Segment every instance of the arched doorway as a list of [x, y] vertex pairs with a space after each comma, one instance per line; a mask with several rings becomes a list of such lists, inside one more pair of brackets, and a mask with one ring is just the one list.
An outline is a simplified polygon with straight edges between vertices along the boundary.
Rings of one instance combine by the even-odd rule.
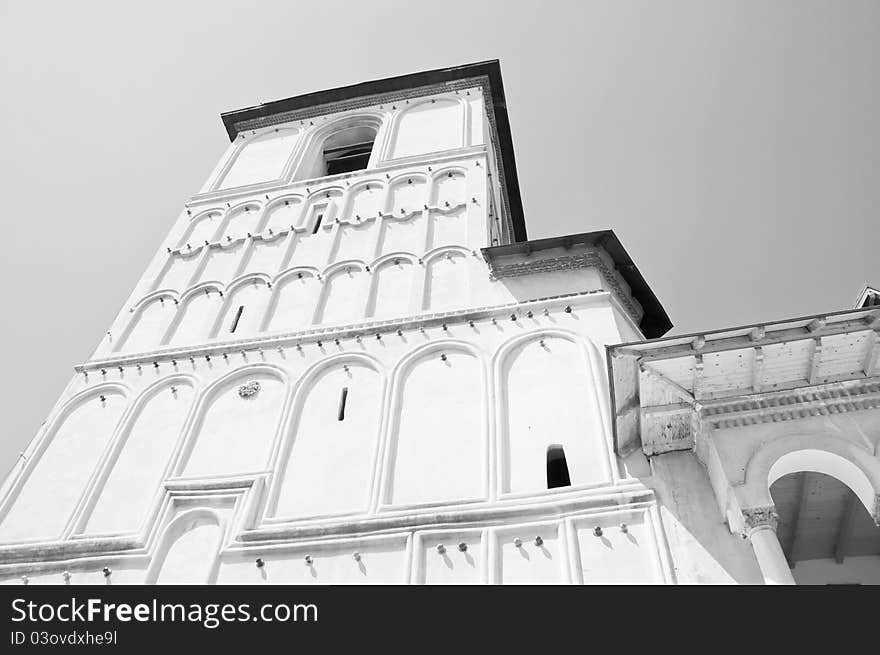
[[769, 490], [778, 515], [777, 538], [797, 584], [880, 584], [880, 529], [852, 489], [833, 476], [814, 471], [799, 471], [784, 475], [773, 482]]

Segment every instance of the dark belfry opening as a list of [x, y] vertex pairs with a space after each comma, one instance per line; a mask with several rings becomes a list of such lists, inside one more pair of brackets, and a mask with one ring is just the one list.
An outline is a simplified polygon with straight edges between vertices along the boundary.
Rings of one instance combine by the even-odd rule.
[[345, 413], [348, 391], [348, 387], [343, 387], [341, 393], [338, 411], [338, 421], [343, 421], [345, 417]]
[[547, 452], [546, 466], [547, 474], [547, 488], [550, 489], [567, 486], [571, 485], [569, 472], [564, 451], [563, 446], [558, 444], [553, 444], [548, 447]]
[[243, 305], [240, 305], [237, 310], [231, 325], [230, 329], [230, 333], [234, 333], [236, 330], [242, 315], [244, 307]]
[[316, 234], [318, 231], [322, 222], [323, 214], [318, 214], [314, 224], [312, 234]]
[[323, 147], [324, 174], [328, 176], [362, 170], [367, 168], [372, 151], [376, 134], [374, 129], [367, 127], [356, 127], [342, 130], [326, 140]]

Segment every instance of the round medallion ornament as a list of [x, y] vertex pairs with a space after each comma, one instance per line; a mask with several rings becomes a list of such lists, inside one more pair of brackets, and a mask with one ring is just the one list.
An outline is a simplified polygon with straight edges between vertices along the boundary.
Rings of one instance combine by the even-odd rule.
[[246, 398], [251, 397], [255, 395], [260, 391], [261, 387], [260, 383], [257, 381], [252, 381], [240, 386], [238, 389], [238, 393], [241, 398]]

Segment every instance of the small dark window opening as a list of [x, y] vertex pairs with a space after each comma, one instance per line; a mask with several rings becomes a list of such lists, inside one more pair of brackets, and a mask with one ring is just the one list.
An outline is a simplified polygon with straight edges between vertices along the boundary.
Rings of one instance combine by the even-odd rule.
[[341, 393], [338, 411], [338, 421], [343, 421], [345, 417], [345, 411], [348, 392], [348, 388], [343, 386]]
[[571, 485], [570, 478], [565, 455], [562, 445], [556, 444], [548, 446], [546, 467], [547, 473], [547, 488], [550, 489], [567, 486]]
[[238, 308], [230, 328], [230, 333], [234, 333], [236, 330], [242, 315], [244, 307], [242, 304]]
[[318, 214], [314, 224], [313, 230], [312, 234], [316, 234], [318, 231], [322, 222], [323, 214]]
[[366, 169], [373, 147], [374, 142], [370, 140], [342, 146], [326, 148], [323, 153], [325, 163], [326, 175], [333, 175]]

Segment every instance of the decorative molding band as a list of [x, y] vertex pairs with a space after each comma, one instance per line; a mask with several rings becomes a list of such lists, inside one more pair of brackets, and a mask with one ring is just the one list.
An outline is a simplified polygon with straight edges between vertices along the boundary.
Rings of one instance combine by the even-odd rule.
[[779, 516], [775, 506], [771, 505], [769, 506], [743, 509], [742, 513], [747, 535], [756, 530], [765, 527], [769, 527], [775, 531], [777, 529]]
[[568, 255], [552, 258], [535, 259], [507, 264], [499, 264], [495, 262], [489, 262], [490, 272], [490, 279], [496, 280], [508, 277], [515, 277], [540, 273], [580, 269], [593, 268], [599, 271], [606, 283], [624, 307], [632, 319], [638, 324], [644, 312], [638, 302], [631, 297], [622, 286], [619, 273], [607, 264], [597, 252], [587, 252], [576, 255]]
[[809, 418], [876, 408], [880, 407], [880, 378], [868, 378], [857, 380], [806, 387], [773, 393], [753, 394], [730, 401], [699, 404], [699, 413], [705, 425], [714, 429], [720, 429]]
[[398, 330], [439, 327], [447, 323], [462, 323], [492, 318], [522, 310], [525, 318], [530, 310], [539, 309], [555, 310], [566, 306], [587, 304], [613, 295], [604, 289], [597, 289], [539, 298], [530, 300], [437, 313], [411, 316], [381, 321], [376, 321], [283, 333], [278, 335], [253, 337], [237, 340], [172, 348], [93, 360], [74, 366], [76, 373], [135, 365], [147, 365], [158, 366], [159, 362], [171, 363], [197, 356], [202, 357], [234, 352], [256, 351], [302, 345], [312, 342], [339, 339], [363, 337], [368, 333], [394, 332]]
[[[295, 546], [302, 542], [354, 539], [385, 534], [447, 528], [466, 529], [487, 524], [504, 525], [513, 521], [555, 520], [585, 513], [626, 512], [656, 505], [656, 492], [639, 484], [622, 486], [610, 486], [600, 490], [540, 498], [531, 498], [509, 506], [487, 502], [483, 507], [435, 509], [430, 511], [367, 515], [291, 525], [274, 525], [242, 530], [221, 554], [267, 548]], [[123, 558], [141, 558], [145, 560], [151, 557], [150, 543], [139, 537], [120, 538], [93, 538], [30, 544], [0, 545], [0, 576], [53, 570], [57, 567], [76, 564], [85, 559], [111, 562]]]

